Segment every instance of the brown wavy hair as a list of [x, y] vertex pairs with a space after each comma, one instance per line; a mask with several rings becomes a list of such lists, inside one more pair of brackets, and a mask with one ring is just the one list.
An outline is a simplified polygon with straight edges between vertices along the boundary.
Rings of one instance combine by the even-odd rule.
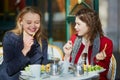
[[86, 8], [82, 8], [84, 9], [80, 9], [76, 14], [76, 17], [79, 17], [79, 19], [86, 23], [89, 28], [88, 35], [87, 35], [91, 43], [93, 43], [94, 40], [98, 33], [100, 36], [103, 36], [102, 24], [101, 23], [98, 13], [91, 9]]
[[[39, 9], [35, 7], [31, 6], [27, 6], [29, 7], [26, 7], [23, 9], [21, 11], [18, 15], [16, 19], [16, 25], [15, 29], [11, 30], [13, 32], [17, 35], [21, 35], [23, 32], [23, 31], [22, 27], [20, 23], [23, 18], [24, 15], [29, 12], [38, 14], [40, 17], [40, 22], [42, 19], [41, 20], [42, 16], [42, 15]], [[44, 35], [44, 31], [42, 26], [40, 24], [40, 27], [36, 34], [35, 34], [34, 38], [38, 41], [40, 45], [42, 44], [41, 40], [43, 39], [47, 39], [48, 38]]]

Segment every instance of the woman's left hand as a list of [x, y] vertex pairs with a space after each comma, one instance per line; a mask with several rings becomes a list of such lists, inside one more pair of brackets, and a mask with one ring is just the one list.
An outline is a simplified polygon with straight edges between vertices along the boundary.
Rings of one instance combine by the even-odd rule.
[[105, 51], [102, 51], [96, 55], [96, 59], [99, 60], [104, 60], [106, 58], [106, 54]]
[[107, 45], [106, 43], [104, 47], [104, 48], [101, 52], [96, 55], [96, 59], [99, 60], [104, 60], [106, 57], [106, 53], [105, 52]]

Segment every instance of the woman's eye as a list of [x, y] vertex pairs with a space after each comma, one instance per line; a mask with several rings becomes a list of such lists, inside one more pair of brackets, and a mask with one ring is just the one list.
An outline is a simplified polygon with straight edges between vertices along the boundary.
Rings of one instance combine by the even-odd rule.
[[76, 23], [76, 25], [81, 25], [77, 23]]
[[36, 24], [40, 24], [40, 21], [36, 21], [32, 22], [33, 21], [29, 21], [25, 22], [28, 24], [32, 24], [32, 23]]
[[27, 22], [27, 24], [31, 24], [31, 22]]
[[41, 22], [37, 21], [36, 20], [35, 24], [39, 24]]

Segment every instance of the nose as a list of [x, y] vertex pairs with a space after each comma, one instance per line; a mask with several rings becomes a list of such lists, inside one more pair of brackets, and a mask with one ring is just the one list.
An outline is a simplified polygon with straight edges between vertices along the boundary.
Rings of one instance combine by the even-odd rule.
[[35, 27], [35, 23], [33, 23], [29, 26], [34, 27]]
[[77, 25], [76, 24], [74, 28], [77, 29]]

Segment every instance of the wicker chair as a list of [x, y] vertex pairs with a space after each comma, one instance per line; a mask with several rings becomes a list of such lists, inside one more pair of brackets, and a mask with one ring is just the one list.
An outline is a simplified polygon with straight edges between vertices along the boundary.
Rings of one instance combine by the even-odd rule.
[[0, 66], [3, 61], [3, 47], [0, 47]]
[[107, 77], [109, 80], [115, 80], [116, 72], [116, 67], [117, 65], [116, 60], [113, 54], [110, 61], [109, 69]]
[[[48, 56], [49, 60], [51, 57], [59, 58], [61, 61], [63, 58], [63, 53], [61, 49], [57, 46], [49, 44], [48, 47]], [[54, 56], [52, 56], [52, 55], [53, 55]]]

